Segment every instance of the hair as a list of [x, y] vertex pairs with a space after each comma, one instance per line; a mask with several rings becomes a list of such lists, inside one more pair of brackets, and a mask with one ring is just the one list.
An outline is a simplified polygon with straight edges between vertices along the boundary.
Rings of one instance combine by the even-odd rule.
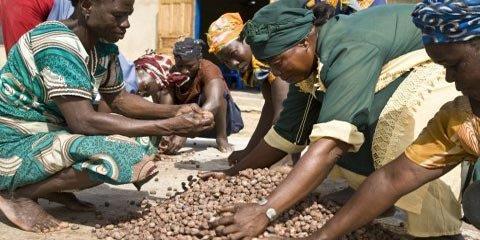
[[178, 58], [183, 59], [201, 59], [202, 57], [202, 53], [205, 43], [200, 39], [185, 38], [183, 41], [176, 42], [173, 49], [173, 55]]
[[312, 9], [312, 11], [315, 17], [314, 24], [316, 26], [321, 26], [326, 23], [329, 19], [335, 16], [335, 12], [336, 12], [335, 8], [327, 3], [322, 1], [322, 2], [317, 3]]

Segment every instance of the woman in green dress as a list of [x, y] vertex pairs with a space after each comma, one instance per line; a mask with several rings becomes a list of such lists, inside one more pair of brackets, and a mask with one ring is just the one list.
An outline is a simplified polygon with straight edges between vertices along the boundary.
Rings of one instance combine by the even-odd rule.
[[[0, 189], [7, 193], [0, 197], [0, 209], [12, 222], [23, 230], [44, 232], [58, 228], [63, 225], [44, 211], [35, 201], [40, 198], [58, 202], [73, 210], [92, 210], [93, 205], [77, 200], [74, 195], [63, 191], [85, 189], [104, 183], [117, 184], [133, 183], [138, 188], [157, 173], [154, 161], [157, 149], [151, 145], [147, 136], [180, 135], [192, 135], [210, 128], [213, 122], [211, 114], [200, 109], [196, 105], [168, 106], [151, 103], [138, 96], [126, 93], [118, 61], [118, 49], [113, 43], [122, 39], [129, 25], [128, 18], [133, 11], [134, 0], [119, 0], [115, 1], [101, 0], [74, 0], [75, 12], [71, 18], [61, 22], [53, 21], [41, 24], [24, 35], [11, 50], [6, 64], [0, 72]], [[116, 114], [103, 113], [95, 111], [93, 105], [100, 95]]]
[[[352, 188], [357, 188], [365, 178], [377, 168], [396, 158], [421, 130], [439, 107], [459, 94], [453, 85], [443, 82], [444, 73], [441, 67], [432, 63], [422, 48], [421, 34], [411, 21], [410, 15], [414, 5], [397, 5], [379, 6], [350, 15], [339, 15], [329, 19], [330, 14], [320, 4], [312, 12], [299, 7], [297, 0], [280, 0], [261, 9], [243, 29], [243, 34], [255, 57], [271, 66], [272, 73], [290, 83], [290, 89], [279, 120], [255, 149], [235, 166], [223, 172], [204, 173], [201, 177], [222, 177], [235, 174], [247, 168], [261, 168], [270, 166], [289, 153], [301, 152], [308, 144], [308, 149], [287, 177], [261, 204], [254, 203], [223, 209], [235, 214], [218, 220], [213, 225], [225, 225], [224, 234], [234, 239], [256, 236], [264, 231], [269, 222], [314, 190], [328, 176], [345, 178]], [[438, 180], [427, 185], [398, 201], [396, 205], [407, 213], [407, 232], [413, 236], [424, 237], [460, 234], [460, 208], [453, 189], [446, 185], [455, 182]]]

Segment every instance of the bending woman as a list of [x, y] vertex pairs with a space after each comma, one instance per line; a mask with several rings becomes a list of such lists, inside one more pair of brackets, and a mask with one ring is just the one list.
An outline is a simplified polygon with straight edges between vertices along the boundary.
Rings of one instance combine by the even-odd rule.
[[[279, 120], [253, 151], [241, 162], [222, 173], [208, 173], [201, 177], [233, 175], [246, 168], [263, 168], [271, 165], [289, 153], [301, 152], [309, 143], [309, 148], [283, 182], [268, 196], [265, 205], [251, 204], [229, 210], [235, 210], [233, 216], [220, 219], [217, 223], [227, 225], [225, 233], [236, 239], [247, 236], [255, 236], [263, 232], [267, 224], [315, 189], [329, 175], [346, 179], [352, 188], [357, 188], [363, 180], [377, 168], [396, 158], [414, 138], [441, 105], [458, 95], [453, 86], [442, 81], [442, 69], [431, 62], [422, 47], [420, 31], [412, 24], [409, 16], [414, 5], [399, 5], [379, 6], [350, 15], [339, 15], [329, 19], [334, 10], [320, 5], [311, 11], [298, 7], [298, 0], [280, 0], [261, 9], [244, 28], [244, 36], [256, 58], [269, 64], [274, 74], [291, 83], [289, 93]], [[424, 237], [460, 234], [460, 207], [452, 190], [440, 179], [396, 203], [408, 214], [407, 231], [414, 236]], [[435, 206], [446, 206], [440, 214]], [[445, 193], [445, 197], [436, 198], [438, 192]]]
[[[337, 239], [351, 231], [371, 221], [403, 196], [429, 182], [439, 178], [463, 161], [468, 161], [474, 164], [480, 156], [480, 87], [478, 83], [480, 76], [479, 68], [480, 60], [478, 53], [480, 46], [479, 26], [471, 21], [480, 18], [480, 6], [479, 2], [462, 0], [452, 1], [436, 1], [426, 0], [419, 4], [413, 13], [413, 21], [424, 34], [423, 40], [427, 52], [433, 61], [444, 66], [447, 72], [446, 77], [447, 82], [455, 82], [456, 88], [464, 94], [453, 101], [446, 103], [429, 123], [416, 140], [397, 159], [383, 167], [368, 177], [352, 198], [323, 228], [308, 239]], [[480, 184], [476, 182], [467, 188], [463, 197], [463, 207], [466, 218], [478, 228], [480, 227], [479, 194]], [[427, 21], [430, 19], [437, 19], [442, 21]]]
[[[153, 159], [157, 151], [144, 136], [185, 135], [195, 134], [212, 127], [213, 117], [210, 113], [200, 110], [197, 105], [167, 106], [151, 103], [124, 91], [124, 85], [118, 61], [118, 48], [112, 43], [122, 39], [129, 25], [128, 18], [133, 11], [133, 0], [99, 1], [81, 0], [74, 2], [75, 10], [72, 17], [62, 22], [52, 21], [41, 24], [21, 37], [19, 41], [11, 50], [6, 64], [0, 73], [0, 189], [11, 192], [14, 198], [0, 197], [0, 210], [17, 226], [26, 231], [48, 231], [57, 228], [60, 223], [41, 209], [34, 201], [40, 197], [58, 202], [74, 210], [92, 210], [92, 205], [77, 200], [74, 195], [61, 192], [69, 190], [86, 189], [103, 183], [120, 184], [134, 183], [139, 188], [157, 172]], [[94, 111], [92, 103], [98, 92], [116, 114], [108, 114]]]

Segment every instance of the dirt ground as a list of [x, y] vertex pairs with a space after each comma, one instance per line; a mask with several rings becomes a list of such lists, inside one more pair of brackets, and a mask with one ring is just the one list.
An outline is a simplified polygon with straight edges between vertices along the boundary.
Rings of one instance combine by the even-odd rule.
[[[172, 193], [175, 189], [182, 192], [181, 183], [185, 181], [189, 175], [194, 175], [199, 171], [217, 170], [227, 168], [226, 158], [228, 154], [221, 153], [214, 148], [215, 141], [208, 139], [188, 140], [188, 147], [183, 148], [180, 156], [168, 157], [157, 163], [160, 170], [158, 177], [146, 184], [141, 191], [137, 191], [132, 185], [114, 186], [106, 184], [87, 190], [75, 193], [80, 199], [94, 203], [98, 211], [94, 213], [84, 213], [72, 212], [57, 204], [40, 200], [42, 206], [50, 213], [59, 219], [69, 222], [72, 226], [65, 230], [49, 234], [37, 234], [21, 231], [14, 227], [4, 218], [0, 217], [0, 240], [23, 239], [45, 240], [64, 239], [74, 240], [97, 239], [90, 233], [96, 224], [105, 224], [110, 219], [121, 216], [127, 215], [138, 210], [136, 203], [144, 198], [159, 199], [165, 198], [168, 193]], [[241, 149], [245, 146], [257, 123], [263, 101], [259, 93], [233, 92], [234, 98], [241, 108], [245, 124], [245, 129], [229, 138], [230, 143], [234, 144], [236, 149]], [[323, 193], [328, 193], [342, 188], [344, 184], [327, 181], [318, 190]], [[465, 225], [463, 233], [473, 239], [480, 239], [480, 233], [472, 227]], [[168, 191], [167, 188], [172, 188], [173, 191]]]

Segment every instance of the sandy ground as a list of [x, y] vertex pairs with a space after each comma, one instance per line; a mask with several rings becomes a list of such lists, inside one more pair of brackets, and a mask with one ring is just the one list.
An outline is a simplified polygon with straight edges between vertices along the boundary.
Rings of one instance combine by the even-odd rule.
[[[104, 184], [94, 188], [76, 193], [80, 199], [94, 203], [97, 208], [97, 213], [84, 213], [72, 212], [57, 204], [40, 200], [41, 205], [50, 213], [59, 219], [69, 222], [72, 227], [62, 231], [49, 234], [37, 234], [21, 231], [14, 227], [4, 218], [0, 217], [0, 240], [25, 239], [45, 240], [64, 239], [74, 240], [97, 239], [90, 233], [96, 224], [105, 224], [110, 219], [131, 214], [138, 210], [136, 203], [145, 198], [156, 199], [164, 199], [167, 194], [177, 190], [182, 192], [181, 183], [185, 181], [189, 175], [194, 175], [199, 171], [217, 170], [227, 168], [226, 158], [228, 154], [221, 153], [214, 148], [216, 141], [205, 139], [188, 140], [188, 146], [182, 149], [182, 154], [178, 156], [168, 157], [157, 163], [160, 170], [158, 177], [146, 184], [141, 191], [137, 191], [132, 185], [116, 186]], [[242, 93], [233, 93], [234, 98], [241, 108], [245, 124], [245, 129], [229, 138], [230, 142], [238, 149], [242, 149], [247, 143], [258, 121], [263, 101], [259, 93]], [[320, 192], [327, 193], [339, 189], [344, 185], [328, 181], [320, 187]], [[470, 239], [480, 239], [480, 233], [472, 227], [466, 225], [463, 233], [473, 237]], [[167, 191], [170, 187], [173, 191]]]

